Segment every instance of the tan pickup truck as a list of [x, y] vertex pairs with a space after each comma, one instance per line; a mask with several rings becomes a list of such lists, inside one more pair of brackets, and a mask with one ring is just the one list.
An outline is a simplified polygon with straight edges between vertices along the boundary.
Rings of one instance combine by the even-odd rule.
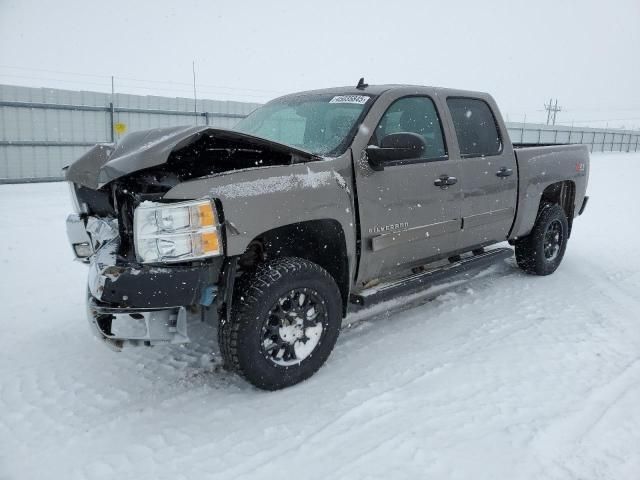
[[203, 321], [216, 323], [221, 354], [227, 366], [261, 389], [279, 389], [307, 379], [323, 365], [334, 347], [346, 311], [418, 290], [471, 269], [480, 268], [514, 254], [512, 248], [485, 248], [504, 241], [514, 246], [518, 265], [527, 272], [540, 275], [553, 274], [563, 258], [574, 220], [585, 209], [589, 162], [585, 145], [513, 146], [493, 97], [484, 93], [416, 86], [387, 85], [369, 86], [362, 81], [357, 86], [305, 92], [282, 97], [261, 106], [230, 131], [201, 126], [156, 129], [128, 134], [119, 144], [99, 144], [66, 168], [76, 211], [67, 220], [69, 238], [77, 258], [89, 263], [88, 320], [96, 335], [112, 348], [189, 342], [189, 323]]

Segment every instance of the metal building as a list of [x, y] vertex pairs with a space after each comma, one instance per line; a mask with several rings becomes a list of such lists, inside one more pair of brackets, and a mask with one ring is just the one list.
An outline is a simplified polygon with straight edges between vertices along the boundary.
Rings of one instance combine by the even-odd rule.
[[260, 104], [231, 101], [199, 100], [194, 107], [194, 99], [120, 94], [111, 95], [103, 93], [0, 85], [0, 182], [44, 180], [56, 180], [62, 178], [61, 168], [80, 156], [95, 143], [116, 141], [127, 132], [158, 127], [194, 124], [229, 127], [255, 109]]

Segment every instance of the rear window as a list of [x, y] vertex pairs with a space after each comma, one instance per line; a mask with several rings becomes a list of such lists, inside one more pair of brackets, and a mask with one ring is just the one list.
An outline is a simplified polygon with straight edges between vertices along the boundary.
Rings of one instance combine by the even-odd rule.
[[493, 113], [487, 103], [482, 100], [469, 98], [456, 98], [447, 98], [447, 103], [453, 120], [461, 156], [466, 157], [492, 156], [502, 152], [502, 142]]

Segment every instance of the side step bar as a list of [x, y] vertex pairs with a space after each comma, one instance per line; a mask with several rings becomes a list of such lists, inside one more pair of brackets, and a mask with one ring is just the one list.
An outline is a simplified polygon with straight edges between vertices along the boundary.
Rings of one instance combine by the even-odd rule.
[[397, 296], [410, 294], [431, 286], [436, 283], [450, 278], [462, 273], [485, 268], [497, 262], [513, 256], [513, 250], [509, 248], [498, 248], [464, 258], [439, 268], [417, 273], [404, 278], [367, 289], [357, 294], [352, 294], [349, 301], [361, 307], [366, 307]]

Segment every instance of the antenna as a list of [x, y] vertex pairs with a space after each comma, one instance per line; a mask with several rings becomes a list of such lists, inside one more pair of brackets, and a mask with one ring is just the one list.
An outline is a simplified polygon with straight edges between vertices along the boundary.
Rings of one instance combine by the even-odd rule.
[[362, 77], [358, 82], [356, 88], [360, 90], [364, 90], [365, 88], [369, 86], [364, 80], [364, 77]]

